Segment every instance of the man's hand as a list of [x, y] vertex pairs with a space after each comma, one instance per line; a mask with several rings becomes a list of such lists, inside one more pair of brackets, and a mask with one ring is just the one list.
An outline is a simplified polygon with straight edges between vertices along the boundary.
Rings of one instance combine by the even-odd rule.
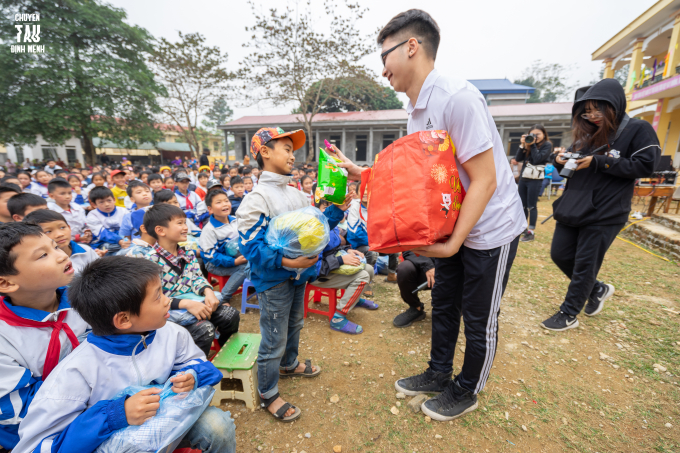
[[361, 174], [365, 169], [355, 164], [349, 159], [334, 145], [332, 145], [332, 149], [336, 152], [337, 156], [342, 162], [338, 164], [341, 168], [345, 168], [348, 172], [348, 180], [361, 180]]
[[336, 205], [339, 209], [343, 211], [347, 211], [347, 208], [348, 210], [353, 199], [352, 195], [348, 194], [347, 194], [342, 205]]
[[85, 230], [81, 235], [79, 241], [81, 243], [89, 244], [91, 242], [92, 238], [92, 232], [89, 230]]
[[124, 404], [126, 418], [129, 425], [141, 425], [146, 421], [156, 415], [156, 413], [159, 407], [160, 396], [158, 395], [162, 390], [158, 388], [149, 388], [139, 392], [127, 399]]
[[239, 265], [247, 263], [247, 259], [243, 256], [238, 256], [240, 257], [235, 258], [234, 263], [235, 265]]
[[306, 257], [300, 257], [295, 259], [285, 258], [282, 259], [282, 266], [293, 268], [308, 268], [314, 266], [318, 260], [318, 255], [310, 258]]
[[179, 393], [188, 392], [194, 389], [195, 383], [195, 379], [191, 373], [185, 373], [173, 377], [169, 380], [173, 383], [172, 392]]
[[205, 301], [205, 305], [209, 308], [212, 313], [219, 307], [220, 303], [219, 299], [215, 295], [213, 290], [207, 287], [204, 291]]
[[212, 314], [211, 309], [205, 304], [201, 302], [193, 300], [187, 299], [182, 299], [179, 304], [179, 308], [184, 308], [193, 315], [199, 320], [209, 319]]
[[121, 239], [118, 243], [120, 245], [121, 249], [124, 249], [129, 247], [131, 242], [130, 241], [130, 240], [123, 238], [125, 239]]
[[426, 276], [428, 284], [428, 287], [431, 288], [433, 287], [435, 281], [434, 276], [435, 278], [435, 269], [433, 268], [426, 272]]
[[584, 158], [577, 160], [578, 168], [577, 166], [576, 171], [587, 168], [589, 167], [593, 159], [593, 156], [588, 156]]
[[343, 263], [347, 265], [354, 266], [359, 266], [361, 263], [360, 259], [358, 256], [351, 254], [347, 254], [343, 256], [342, 257]]

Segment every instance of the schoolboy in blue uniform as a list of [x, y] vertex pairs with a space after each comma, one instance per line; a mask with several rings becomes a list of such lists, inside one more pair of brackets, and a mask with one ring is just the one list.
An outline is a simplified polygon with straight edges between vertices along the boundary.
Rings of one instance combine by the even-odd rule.
[[88, 325], [70, 306], [66, 296], [66, 287], [73, 279], [74, 269], [68, 257], [38, 226], [25, 223], [12, 222], [0, 226], [0, 449], [13, 450], [19, 440], [18, 428], [43, 381], [52, 371], [85, 337], [90, 330]]
[[[257, 359], [258, 367], [258, 390], [263, 400], [262, 404], [277, 419], [288, 422], [297, 419], [301, 414], [300, 409], [285, 402], [279, 396], [278, 385], [279, 375], [311, 377], [318, 375], [322, 369], [312, 365], [309, 359], [304, 365], [298, 361], [299, 335], [304, 323], [303, 314], [303, 301], [306, 283], [316, 277], [315, 267], [318, 257], [303, 257], [292, 259], [284, 257], [281, 251], [272, 249], [265, 241], [265, 236], [270, 220], [278, 215], [310, 206], [305, 194], [289, 185], [295, 157], [293, 153], [305, 144], [305, 133], [301, 130], [286, 133], [281, 128], [261, 128], [253, 137], [251, 144], [251, 153], [263, 171], [257, 186], [242, 202], [236, 214], [240, 238], [240, 251], [250, 264], [251, 272], [250, 278], [258, 294], [260, 309], [260, 327], [262, 338]], [[342, 219], [349, 203], [349, 197], [343, 207], [331, 206], [325, 212], [330, 228], [335, 228]], [[304, 270], [300, 276], [284, 267]]]
[[[129, 397], [113, 398], [126, 387], [165, 383], [170, 378], [173, 392], [182, 393], [206, 385], [212, 386], [220, 382], [222, 375], [205, 357], [186, 330], [167, 321], [170, 301], [162, 292], [158, 266], [150, 261], [129, 257], [113, 256], [103, 258], [88, 265], [69, 288], [69, 296], [74, 308], [92, 327], [93, 331], [79, 347], [56, 368], [37, 393], [20, 427], [20, 441], [15, 449], [16, 453], [39, 452], [69, 452], [89, 453], [94, 451], [116, 431], [131, 425], [140, 425], [156, 415], [159, 405], [159, 388], [149, 388]], [[183, 439], [189, 447], [212, 453], [233, 453], [235, 449], [235, 426], [228, 413], [209, 406]]]

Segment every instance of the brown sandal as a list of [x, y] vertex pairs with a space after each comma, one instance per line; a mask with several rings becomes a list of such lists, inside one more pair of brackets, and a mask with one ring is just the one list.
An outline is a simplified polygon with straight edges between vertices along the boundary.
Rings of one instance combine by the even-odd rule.
[[305, 368], [303, 372], [295, 372], [294, 370], [289, 372], [285, 371], [280, 371], [280, 377], [304, 377], [309, 378], [317, 376], [322, 370], [318, 365], [316, 371], [313, 371], [312, 363], [311, 359], [307, 359], [309, 360], [305, 360]]

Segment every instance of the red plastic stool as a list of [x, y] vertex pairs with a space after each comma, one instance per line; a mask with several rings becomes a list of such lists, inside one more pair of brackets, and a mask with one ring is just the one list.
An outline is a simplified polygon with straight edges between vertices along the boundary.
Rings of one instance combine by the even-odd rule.
[[[328, 317], [330, 321], [336, 311], [337, 301], [337, 289], [333, 288], [320, 288], [307, 283], [304, 298], [304, 317], [306, 318], [309, 312], [322, 315]], [[326, 296], [329, 300], [329, 307], [328, 311], [325, 311], [309, 307], [310, 299], [315, 303], [320, 303], [323, 296]], [[344, 290], [340, 290], [340, 298], [344, 294]], [[313, 299], [309, 295], [313, 293]]]
[[213, 362], [212, 361], [217, 354], [220, 350], [221, 348], [217, 339], [214, 339], [209, 352], [209, 356], [211, 355], [210, 353], [215, 352], [209, 360], [209, 361]]
[[200, 453], [203, 451], [201, 450], [186, 448], [179, 448], [181, 449], [177, 449], [172, 453]]
[[[213, 285], [213, 281], [217, 281], [218, 285], [219, 291], [223, 291], [222, 290], [228, 281], [230, 277], [231, 276], [219, 276], [214, 274], [208, 273], [208, 278], [209, 284]], [[234, 294], [235, 295], [241, 293], [242, 289], [238, 289]]]

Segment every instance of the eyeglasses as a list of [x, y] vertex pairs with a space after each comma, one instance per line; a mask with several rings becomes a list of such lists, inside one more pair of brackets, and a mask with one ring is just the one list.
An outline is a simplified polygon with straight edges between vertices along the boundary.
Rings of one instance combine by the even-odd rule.
[[[400, 46], [408, 42], [411, 38], [408, 39], [398, 44], [387, 50], [380, 55], [383, 65], [384, 66], [386, 62], [386, 56]], [[416, 41], [420, 44], [422, 44], [422, 41], [418, 40]]]
[[593, 119], [599, 119], [603, 117], [604, 115], [599, 111], [593, 111], [595, 112], [588, 113], [584, 113], [580, 116], [584, 119], [588, 120], [592, 118]]

